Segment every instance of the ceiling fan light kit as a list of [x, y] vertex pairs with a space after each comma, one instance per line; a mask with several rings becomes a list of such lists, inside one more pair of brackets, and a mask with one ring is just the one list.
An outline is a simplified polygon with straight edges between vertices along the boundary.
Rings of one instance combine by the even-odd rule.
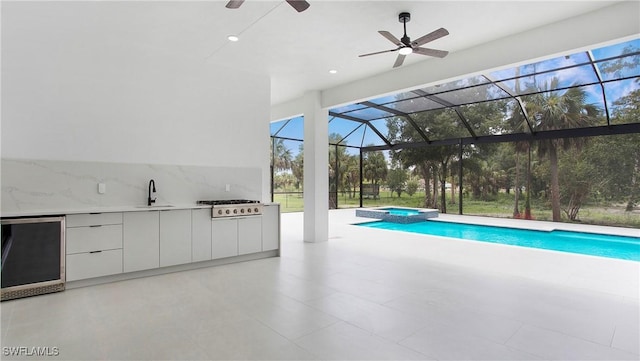
[[406, 23], [410, 21], [411, 17], [410, 13], [406, 12], [401, 12], [398, 17], [400, 22], [403, 23], [404, 33], [401, 39], [399, 39], [387, 31], [382, 30], [378, 32], [388, 40], [392, 42], [398, 48], [359, 55], [359, 57], [363, 57], [385, 53], [398, 51], [398, 56], [393, 66], [395, 68], [402, 65], [406, 56], [413, 53], [421, 55], [443, 58], [448, 54], [448, 51], [426, 48], [420, 47], [429, 42], [436, 40], [450, 34], [445, 28], [440, 28], [413, 41], [407, 36], [406, 27]]

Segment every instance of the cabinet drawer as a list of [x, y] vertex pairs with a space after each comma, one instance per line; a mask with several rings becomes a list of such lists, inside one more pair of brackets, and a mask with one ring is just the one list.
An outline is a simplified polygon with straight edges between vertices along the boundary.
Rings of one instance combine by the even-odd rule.
[[66, 230], [66, 254], [72, 254], [103, 250], [120, 249], [123, 247], [123, 230], [122, 225], [103, 225], [105, 226], [87, 227], [82, 227], [70, 228]]
[[71, 281], [83, 279], [103, 276], [122, 273], [123, 269], [122, 260], [122, 249], [117, 250], [101, 251], [93, 253], [85, 253], [66, 255], [66, 281]]
[[101, 225], [122, 224], [123, 220], [122, 213], [91, 213], [87, 214], [75, 214], [66, 216], [66, 227], [79, 227], [97, 225]]

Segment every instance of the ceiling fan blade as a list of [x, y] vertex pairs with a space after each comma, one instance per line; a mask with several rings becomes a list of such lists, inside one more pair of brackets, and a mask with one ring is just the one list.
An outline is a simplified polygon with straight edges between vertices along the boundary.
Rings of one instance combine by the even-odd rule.
[[370, 53], [359, 55], [359, 57], [363, 57], [368, 56], [380, 54], [391, 52], [393, 52], [398, 50], [400, 49], [390, 49], [392, 50], [388, 50], [376, 52]]
[[309, 8], [310, 4], [307, 1], [303, 0], [286, 0], [287, 3], [293, 7], [296, 11], [301, 12], [302, 12], [308, 8]]
[[399, 54], [393, 66], [393, 68], [394, 68], [398, 67], [402, 65], [406, 56], [407, 55]]
[[449, 33], [446, 29], [442, 28], [440, 28], [436, 30], [413, 41], [412, 44], [414, 46], [420, 46], [427, 43], [448, 35], [449, 35]]
[[403, 45], [399, 39], [398, 39], [393, 35], [387, 31], [378, 31], [379, 33], [393, 43], [398, 46], [403, 46]]
[[442, 58], [446, 57], [448, 55], [448, 51], [439, 50], [427, 48], [423, 48], [417, 47], [419, 48], [413, 48], [413, 53], [429, 56], [435, 57]]
[[236, 9], [240, 7], [244, 1], [245, 0], [231, 0], [226, 4], [226, 8], [232, 9]]

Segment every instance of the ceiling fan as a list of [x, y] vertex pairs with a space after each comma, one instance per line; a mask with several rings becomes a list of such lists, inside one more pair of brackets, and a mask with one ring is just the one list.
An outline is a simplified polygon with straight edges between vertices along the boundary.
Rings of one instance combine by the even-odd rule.
[[[307, 9], [310, 5], [307, 1], [303, 0], [286, 0], [287, 3], [293, 7], [296, 11], [301, 12]], [[227, 3], [226, 7], [230, 9], [236, 9], [240, 7], [244, 1], [245, 0], [231, 0]]]
[[449, 33], [445, 28], [440, 28], [413, 41], [407, 36], [406, 29], [406, 23], [410, 21], [410, 13], [406, 12], [399, 13], [399, 22], [403, 23], [404, 29], [404, 35], [400, 40], [387, 31], [379, 31], [380, 34], [397, 46], [397, 48], [389, 50], [382, 51], [359, 55], [361, 57], [397, 51], [399, 52], [398, 56], [393, 66], [395, 68], [402, 65], [406, 56], [412, 53], [440, 58], [444, 58], [448, 53], [448, 51], [439, 50], [420, 47], [429, 42], [436, 40], [449, 34]]

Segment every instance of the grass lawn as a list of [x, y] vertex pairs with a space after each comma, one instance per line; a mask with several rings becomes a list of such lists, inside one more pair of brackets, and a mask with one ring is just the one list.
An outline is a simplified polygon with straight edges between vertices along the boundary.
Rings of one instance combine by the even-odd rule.
[[[581, 208], [578, 216], [581, 223], [640, 228], [640, 211], [625, 212], [623, 204], [617, 206], [587, 205]], [[514, 194], [499, 193], [494, 201], [483, 201], [463, 198], [463, 214], [468, 215], [473, 215], [511, 218], [513, 213], [514, 199]], [[400, 197], [387, 191], [381, 191], [379, 199], [365, 198], [363, 202], [363, 207], [374, 207], [391, 205], [407, 207], [422, 208], [424, 204], [424, 192], [416, 193], [411, 197], [404, 193]], [[274, 194], [274, 201], [280, 203], [282, 212], [296, 212], [303, 211], [303, 194]], [[551, 220], [551, 208], [542, 201], [534, 200], [532, 204], [532, 216], [538, 220]], [[338, 208], [359, 208], [359, 194], [354, 198], [350, 198], [346, 195], [338, 194]], [[457, 195], [453, 205], [450, 201], [450, 194], [448, 193], [447, 213], [458, 214]], [[524, 199], [520, 199], [520, 211], [524, 213]], [[563, 221], [567, 221], [565, 216], [563, 213]]]

